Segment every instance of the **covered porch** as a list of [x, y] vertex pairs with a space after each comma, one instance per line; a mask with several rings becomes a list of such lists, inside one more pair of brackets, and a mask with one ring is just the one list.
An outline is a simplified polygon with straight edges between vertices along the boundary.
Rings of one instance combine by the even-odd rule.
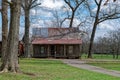
[[33, 44], [33, 48], [34, 54], [33, 52], [33, 57], [42, 58], [79, 58], [80, 53], [80, 49], [81, 41], [79, 40], [53, 40], [49, 41], [48, 39], [48, 41], [44, 40], [41, 40], [37, 42], [35, 41]]

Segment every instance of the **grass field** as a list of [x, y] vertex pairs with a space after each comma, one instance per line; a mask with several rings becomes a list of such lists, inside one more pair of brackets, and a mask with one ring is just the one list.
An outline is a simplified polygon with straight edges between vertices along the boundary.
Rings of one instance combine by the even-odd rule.
[[88, 61], [88, 64], [96, 66], [102, 67], [106, 69], [115, 70], [120, 71], [120, 60], [93, 60], [95, 61], [91, 60], [93, 61]]
[[[112, 55], [104, 54], [93, 54], [93, 59], [113, 59], [113, 56]], [[84, 59], [88, 58], [87, 57], [87, 54], [83, 54], [82, 57]], [[119, 55], [118, 60], [120, 60], [120, 56]]]
[[[112, 70], [116, 70], [120, 71], [120, 57], [117, 59], [113, 59], [113, 56], [112, 55], [98, 54], [93, 54], [93, 59], [89, 60], [87, 60], [87, 62], [88, 64], [101, 67]], [[84, 54], [83, 54], [82, 58], [84, 59], [88, 57], [85, 57], [88, 55]]]
[[0, 80], [120, 80], [120, 78], [107, 75], [94, 72], [89, 71], [76, 68], [72, 67], [62, 63], [61, 61], [56, 60], [40, 59], [21, 59], [20, 62], [20, 66], [22, 71], [30, 73], [34, 73], [34, 75], [17, 74], [8, 73], [4, 73], [0, 74]]

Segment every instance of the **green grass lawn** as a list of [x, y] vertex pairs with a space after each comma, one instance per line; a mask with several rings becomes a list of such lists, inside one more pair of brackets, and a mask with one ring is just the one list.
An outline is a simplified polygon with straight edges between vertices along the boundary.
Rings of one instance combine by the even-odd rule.
[[[93, 54], [93, 59], [88, 59], [87, 62], [87, 63], [92, 65], [101, 67], [112, 70], [116, 70], [120, 71], [120, 57], [117, 59], [113, 59], [113, 56], [112, 55], [98, 54]], [[87, 58], [87, 55], [85, 54], [83, 54], [82, 59], [83, 59]]]
[[20, 74], [4, 73], [0, 74], [0, 80], [120, 80], [120, 78], [107, 75], [99, 73], [89, 71], [80, 69], [73, 67], [67, 65], [62, 63], [61, 61], [57, 60], [40, 59], [39, 59], [21, 59], [20, 62], [20, 66], [22, 71], [30, 73], [34, 73], [36, 75], [29, 76], [31, 75]]
[[[93, 59], [113, 59], [113, 55], [103, 54], [93, 54], [92, 57], [93, 55]], [[87, 54], [83, 54], [82, 57], [82, 59], [86, 59], [87, 58]], [[119, 56], [117, 60], [120, 60], [120, 56]], [[115, 59], [114, 58], [114, 60], [115, 60]]]
[[97, 60], [99, 61], [95, 60], [90, 61], [86, 62], [91, 65], [102, 67], [106, 69], [115, 70], [120, 71], [120, 60], [105, 60], [107, 61], [103, 60]]

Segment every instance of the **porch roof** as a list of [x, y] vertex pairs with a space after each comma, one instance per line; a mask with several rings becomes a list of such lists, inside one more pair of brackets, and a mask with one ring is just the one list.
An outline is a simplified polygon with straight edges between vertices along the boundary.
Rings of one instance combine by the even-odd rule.
[[82, 44], [82, 40], [80, 39], [36, 39], [32, 41], [32, 44]]

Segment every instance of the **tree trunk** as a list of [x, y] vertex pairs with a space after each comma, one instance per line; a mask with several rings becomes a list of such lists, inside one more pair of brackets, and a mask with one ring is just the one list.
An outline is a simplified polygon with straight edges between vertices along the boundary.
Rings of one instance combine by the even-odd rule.
[[119, 57], [119, 48], [117, 48], [116, 53], [116, 59], [120, 58]]
[[116, 59], [120, 58], [119, 57], [119, 53], [120, 49], [119, 50], [120, 46], [120, 43], [118, 41], [116, 51]]
[[29, 36], [29, 27], [30, 27], [29, 14], [30, 14], [29, 9], [25, 9], [25, 29], [24, 40], [25, 48], [25, 52], [24, 57], [28, 58], [31, 57], [30, 52], [30, 44], [29, 41], [30, 43]]
[[88, 54], [88, 58], [92, 58], [92, 48], [94, 40], [96, 30], [97, 26], [97, 23], [95, 21], [94, 25], [91, 36], [90, 41], [89, 50]]
[[73, 10], [72, 15], [70, 22], [69, 28], [72, 28], [73, 26], [72, 27], [74, 18], [75, 10], [74, 12]]
[[94, 40], [95, 34], [97, 27], [97, 26], [99, 23], [99, 17], [100, 9], [102, 2], [102, 0], [100, 0], [98, 5], [97, 6], [97, 10], [95, 20], [93, 27], [92, 34], [91, 35], [89, 48], [88, 54], [88, 58], [92, 58], [92, 54], [91, 51], [92, 53], [92, 48]]
[[32, 52], [31, 54], [32, 50], [30, 53], [31, 45], [29, 35], [30, 30], [29, 32], [30, 26], [30, 18], [29, 20], [30, 16], [29, 18], [30, 12], [30, 10], [35, 7], [41, 4], [36, 2], [38, 1], [36, 0], [30, 0], [32, 1], [27, 0], [23, 0], [22, 6], [24, 10], [25, 14], [25, 33], [23, 38], [24, 46], [25, 44], [25, 48], [24, 51], [25, 49], [24, 57], [28, 58], [31, 57]]
[[5, 63], [3, 67], [2, 71], [5, 72], [9, 71], [17, 73], [15, 72], [19, 72], [18, 56], [18, 48], [19, 34], [19, 29], [20, 15], [21, 4], [21, 0], [11, 0], [10, 9], [11, 9], [10, 12], [11, 12], [10, 19], [10, 26], [8, 38], [7, 49], [7, 55], [5, 56], [6, 58], [5, 57], [6, 60], [2, 63]]
[[115, 52], [111, 53], [113, 54], [113, 59], [115, 59]]
[[[8, 5], [6, 4], [6, 0], [2, 0], [2, 50], [1, 61], [4, 62], [6, 53], [7, 49], [6, 51], [7, 47], [7, 42], [8, 28], [8, 17], [7, 13]], [[2, 64], [1, 67], [2, 70], [2, 66], [5, 64]]]
[[116, 53], [116, 59], [120, 58], [119, 57], [119, 53]]

